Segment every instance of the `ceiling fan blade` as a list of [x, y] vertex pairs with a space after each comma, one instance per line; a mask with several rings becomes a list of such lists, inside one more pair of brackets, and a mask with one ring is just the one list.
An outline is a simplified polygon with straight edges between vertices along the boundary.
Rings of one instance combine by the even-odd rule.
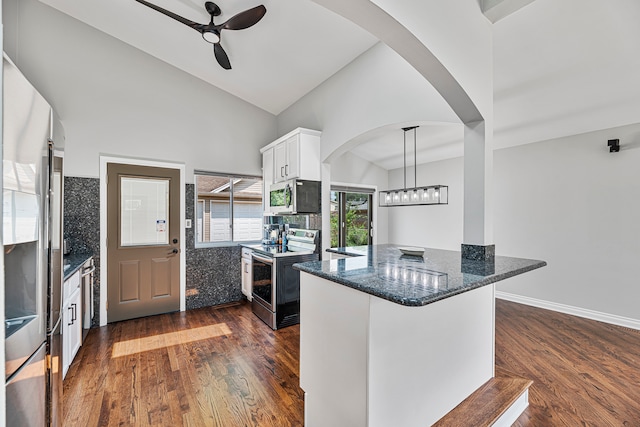
[[215, 43], [214, 45], [213, 43], [214, 54], [217, 61], [224, 69], [231, 69], [231, 65], [228, 57], [225, 51], [220, 44], [221, 43]]
[[165, 15], [194, 29], [202, 33], [202, 29], [203, 25], [187, 19], [167, 10], [148, 2], [144, 0], [135, 0], [138, 2]]
[[240, 30], [245, 29], [254, 25], [263, 18], [262, 17], [266, 14], [266, 9], [264, 5], [260, 5], [253, 8], [244, 11], [237, 14], [228, 20], [222, 25], [221, 29], [236, 30]]

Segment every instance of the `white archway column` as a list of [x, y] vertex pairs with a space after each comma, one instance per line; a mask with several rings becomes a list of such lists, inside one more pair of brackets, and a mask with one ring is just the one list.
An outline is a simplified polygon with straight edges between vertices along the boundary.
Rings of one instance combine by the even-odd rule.
[[495, 253], [495, 247], [493, 243], [493, 197], [492, 193], [493, 185], [493, 163], [492, 130], [484, 120], [473, 123], [466, 123], [464, 130], [464, 203], [462, 257], [474, 260], [493, 260]]
[[[339, 14], [364, 28], [394, 50], [427, 79], [446, 101], [465, 126], [464, 139], [465, 154], [464, 163], [464, 223], [462, 253], [464, 258], [485, 260], [492, 259], [495, 249], [493, 245], [492, 202], [491, 196], [493, 168], [493, 84], [492, 67], [493, 59], [491, 22], [484, 16], [477, 0], [451, 0], [444, 2], [432, 1], [384, 0], [313, 0], [317, 3]], [[338, 147], [322, 147], [322, 159], [329, 157]]]

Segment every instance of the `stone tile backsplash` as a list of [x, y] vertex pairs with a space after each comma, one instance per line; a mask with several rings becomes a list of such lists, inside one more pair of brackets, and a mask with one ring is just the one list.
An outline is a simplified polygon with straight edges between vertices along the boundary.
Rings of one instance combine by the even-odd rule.
[[[186, 308], [190, 309], [234, 302], [242, 299], [241, 286], [241, 250], [239, 246], [194, 249], [195, 218], [194, 213], [194, 184], [186, 184], [186, 218], [191, 219], [194, 226], [186, 231]], [[65, 177], [64, 186], [64, 236], [68, 239], [71, 253], [93, 253], [96, 266], [94, 286], [94, 308], [95, 316], [92, 325], [97, 326], [100, 322], [100, 314], [98, 297], [100, 293], [100, 188], [99, 179], [93, 178]]]

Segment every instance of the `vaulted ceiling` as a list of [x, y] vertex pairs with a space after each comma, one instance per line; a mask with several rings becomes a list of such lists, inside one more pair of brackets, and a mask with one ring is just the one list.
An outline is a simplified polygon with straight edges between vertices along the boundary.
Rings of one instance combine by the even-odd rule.
[[[494, 77], [495, 147], [500, 148], [570, 135], [637, 122], [640, 115], [640, 54], [640, 1], [634, 0], [479, 0], [487, 9], [486, 14], [494, 22]], [[87, 1], [83, 0], [39, 0], [65, 13], [265, 110], [277, 115], [379, 41], [360, 27], [308, 0], [218, 0], [222, 13], [215, 22], [221, 22], [246, 9], [262, 4], [268, 9], [265, 17], [253, 27], [239, 31], [223, 31], [222, 43], [228, 54], [233, 70], [224, 70], [216, 63], [211, 46], [194, 30], [132, 0]], [[419, 163], [462, 155], [462, 130], [454, 126], [434, 124], [418, 133]], [[352, 151], [386, 169], [402, 167], [402, 150], [397, 130], [376, 130], [362, 137], [362, 144]], [[151, 0], [155, 4], [196, 22], [207, 23], [210, 17], [203, 6], [204, 0]]]
[[[220, 67], [214, 58], [212, 45], [204, 41], [197, 31], [133, 0], [88, 1], [84, 0], [40, 0], [45, 3], [118, 39], [261, 108], [273, 114], [278, 114], [377, 42], [370, 34], [343, 18], [308, 0], [223, 0], [216, 2], [223, 12], [215, 19], [215, 23], [223, 22], [240, 12], [261, 4], [265, 5], [267, 13], [255, 26], [240, 31], [222, 30], [221, 43], [228, 55], [232, 69], [226, 70]], [[153, 0], [149, 2], [198, 23], [208, 23], [211, 17], [204, 7], [205, 0]]]

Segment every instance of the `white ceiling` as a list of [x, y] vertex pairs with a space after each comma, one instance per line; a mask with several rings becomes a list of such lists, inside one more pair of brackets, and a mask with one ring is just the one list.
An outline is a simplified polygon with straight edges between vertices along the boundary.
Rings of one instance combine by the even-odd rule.
[[[640, 117], [640, 0], [527, 0], [524, 7], [494, 23], [494, 147], [501, 148], [633, 123]], [[194, 30], [132, 0], [89, 1], [85, 0], [40, 0], [45, 3], [261, 108], [277, 115], [377, 42], [371, 35], [345, 19], [326, 10], [310, 0], [218, 0], [223, 13], [215, 22], [221, 22], [243, 10], [263, 3], [268, 13], [258, 24], [246, 30], [222, 32], [222, 43], [229, 56], [233, 70], [223, 70], [214, 59], [211, 46]], [[462, 155], [462, 126], [419, 122], [418, 141], [418, 164]], [[352, 150], [356, 154], [387, 169], [403, 167], [402, 130], [387, 128], [376, 130], [360, 138], [361, 144]], [[205, 0], [151, 0], [156, 4], [194, 21], [206, 23], [210, 17], [202, 6]]]
[[[640, 0], [536, 0], [494, 24], [494, 148], [498, 149], [635, 123], [640, 119]], [[432, 126], [420, 126], [418, 133], [418, 164], [455, 157], [463, 156], [463, 125]], [[402, 132], [398, 126], [385, 132], [377, 130], [359, 138], [366, 142], [351, 150], [356, 154], [387, 169], [403, 167]], [[410, 151], [407, 165], [413, 165], [413, 155]], [[603, 150], [607, 149], [603, 140]]]
[[[236, 96], [273, 114], [278, 114], [376, 43], [377, 39], [349, 21], [309, 0], [222, 0], [216, 1], [223, 13], [214, 19], [214, 23], [221, 23], [238, 13], [263, 3], [267, 10], [266, 15], [254, 26], [240, 31], [222, 30], [221, 43], [230, 58], [232, 70], [223, 70], [214, 59], [212, 45], [204, 41], [198, 32], [133, 0], [88, 1], [84, 0], [40, 0], [44, 3]], [[188, 19], [201, 23], [209, 23], [210, 16], [204, 7], [205, 0], [151, 0], [150, 2]]]

